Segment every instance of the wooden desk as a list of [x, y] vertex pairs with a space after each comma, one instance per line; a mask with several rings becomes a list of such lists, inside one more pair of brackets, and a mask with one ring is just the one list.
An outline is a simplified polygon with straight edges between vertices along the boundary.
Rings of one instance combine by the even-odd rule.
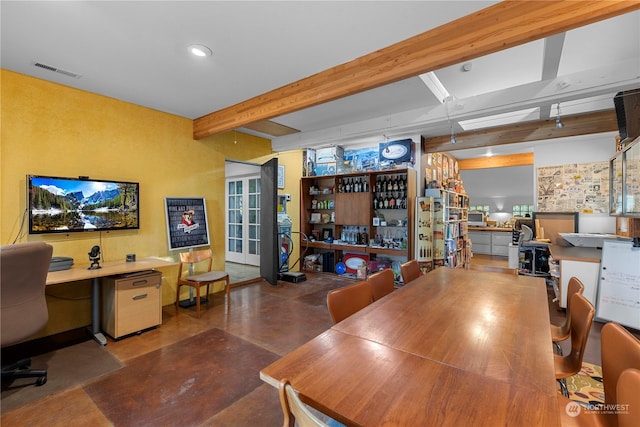
[[90, 331], [96, 341], [103, 345], [106, 345], [106, 339], [100, 331], [100, 279], [103, 277], [122, 274], [142, 272], [153, 269], [178, 265], [178, 262], [167, 261], [157, 258], [144, 258], [134, 262], [118, 261], [109, 261], [101, 263], [101, 269], [88, 270], [89, 264], [83, 265], [74, 265], [71, 269], [52, 272], [49, 272], [47, 276], [46, 285], [52, 285], [90, 279], [92, 280], [92, 323]]
[[281, 378], [288, 378], [307, 403], [348, 425], [376, 426], [385, 425], [401, 426], [520, 425], [539, 425], [552, 426], [560, 424], [545, 284], [544, 279], [462, 269], [439, 268], [374, 303], [262, 370], [261, 379], [275, 386]]

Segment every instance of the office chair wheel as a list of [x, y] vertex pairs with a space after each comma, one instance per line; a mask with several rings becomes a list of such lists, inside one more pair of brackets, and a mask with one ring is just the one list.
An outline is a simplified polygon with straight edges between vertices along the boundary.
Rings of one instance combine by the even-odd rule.
[[38, 377], [35, 384], [36, 386], [40, 386], [44, 385], [47, 381], [47, 377], [46, 375], [44, 376]]

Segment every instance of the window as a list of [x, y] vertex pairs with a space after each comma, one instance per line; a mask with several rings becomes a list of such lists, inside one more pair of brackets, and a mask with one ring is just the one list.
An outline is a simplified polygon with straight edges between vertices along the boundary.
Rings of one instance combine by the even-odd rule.
[[513, 204], [512, 209], [513, 216], [520, 217], [524, 217], [528, 214], [530, 217], [533, 212], [533, 205], [514, 205]]
[[469, 211], [475, 211], [484, 212], [485, 216], [488, 217], [490, 213], [490, 210], [488, 205], [472, 205], [469, 207]]

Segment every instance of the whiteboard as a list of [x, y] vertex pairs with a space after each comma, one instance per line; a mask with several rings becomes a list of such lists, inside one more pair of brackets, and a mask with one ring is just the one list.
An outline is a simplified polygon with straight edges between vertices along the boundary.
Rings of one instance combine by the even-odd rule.
[[613, 321], [635, 329], [640, 329], [640, 248], [634, 248], [632, 240], [605, 240], [602, 251], [602, 259], [600, 269], [596, 310], [596, 318], [606, 321]]

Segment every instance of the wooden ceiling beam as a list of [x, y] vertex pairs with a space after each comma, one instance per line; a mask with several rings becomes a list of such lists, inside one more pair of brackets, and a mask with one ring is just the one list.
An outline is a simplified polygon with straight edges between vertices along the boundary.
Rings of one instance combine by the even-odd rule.
[[[528, 166], [534, 164], [534, 156], [532, 152], [524, 153], [505, 155], [467, 159], [462, 159], [458, 160], [459, 170], [468, 170], [519, 166]], [[455, 152], [451, 154], [455, 157]]]
[[455, 134], [456, 144], [451, 144], [451, 135], [445, 135], [436, 137], [422, 138], [422, 149], [424, 153], [450, 151], [464, 149], [484, 147], [514, 143], [527, 142], [605, 132], [618, 131], [618, 125], [615, 110], [606, 110], [597, 112], [561, 117], [564, 127], [560, 129], [555, 128], [555, 118], [543, 120], [520, 123], [515, 124], [459, 133]]
[[483, 56], [555, 34], [640, 9], [640, 2], [627, 0], [589, 1], [562, 0], [552, 1], [511, 1], [501, 2], [408, 39], [239, 103], [195, 119], [193, 123], [193, 137], [198, 139], [244, 126], [257, 121], [269, 119], [389, 84], [471, 59]]

